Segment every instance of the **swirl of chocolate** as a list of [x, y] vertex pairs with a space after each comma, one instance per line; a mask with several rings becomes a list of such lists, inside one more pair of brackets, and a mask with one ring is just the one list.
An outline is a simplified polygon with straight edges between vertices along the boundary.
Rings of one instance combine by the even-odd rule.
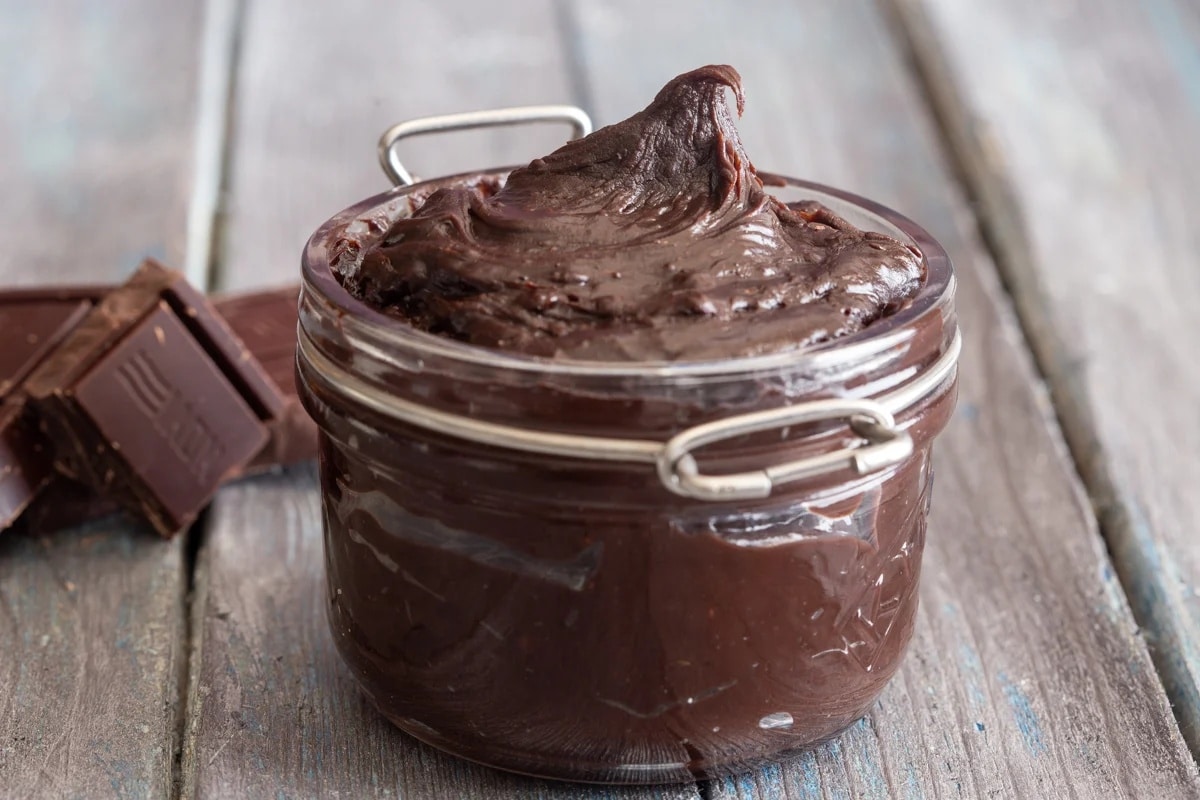
[[672, 79], [646, 109], [512, 172], [502, 186], [485, 183], [437, 190], [410, 216], [396, 221], [381, 241], [353, 265], [335, 267], [345, 287], [361, 299], [423, 330], [481, 346], [546, 357], [594, 361], [706, 360], [786, 351], [847, 335], [904, 306], [917, 293], [925, 276], [921, 254], [884, 234], [862, 231], [813, 201], [788, 205], [768, 194], [742, 146], [723, 92], [732, 88], [740, 115], [745, 102], [738, 73], [730, 66], [707, 66]]

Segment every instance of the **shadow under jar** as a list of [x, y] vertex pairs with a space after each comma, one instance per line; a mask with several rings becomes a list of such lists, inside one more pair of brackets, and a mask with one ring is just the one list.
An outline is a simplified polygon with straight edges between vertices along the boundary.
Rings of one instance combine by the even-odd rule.
[[[330, 625], [338, 649], [367, 695], [387, 718], [415, 737], [455, 755], [513, 771], [551, 778], [620, 783], [680, 781], [735, 772], [833, 736], [866, 713], [898, 666], [912, 632], [932, 479], [931, 444], [954, 410], [958, 339], [952, 270], [943, 249], [916, 225], [885, 208], [839, 191], [792, 179], [768, 178], [781, 200], [816, 199], [861, 228], [883, 232], [919, 247], [927, 266], [926, 283], [911, 305], [851, 336], [795, 352], [704, 362], [606, 364], [542, 359], [487, 350], [425, 334], [352, 298], [330, 272], [331, 257], [351, 257], [436, 187], [481, 177], [457, 176], [393, 190], [346, 210], [316, 231], [304, 253], [298, 379], [304, 404], [319, 426]], [[716, 500], [682, 496], [666, 487], [674, 473], [728, 476], [864, 445], [863, 420], [844, 416], [725, 438], [668, 465], [546, 452], [479, 439], [479, 424], [570, 436], [641, 441], [648, 451], [693, 426], [826, 398], [868, 398], [893, 411], [896, 428], [912, 440], [911, 453], [883, 469], [843, 467], [775, 487], [768, 497]]]

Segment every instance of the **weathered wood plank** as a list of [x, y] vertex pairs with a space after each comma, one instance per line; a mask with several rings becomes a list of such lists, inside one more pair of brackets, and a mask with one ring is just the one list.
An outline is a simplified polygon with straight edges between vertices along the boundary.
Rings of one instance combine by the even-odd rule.
[[110, 521], [41, 538], [11, 531], [0, 538], [0, 784], [6, 797], [168, 797], [172, 784], [173, 747], [179, 716], [179, 669], [182, 657], [185, 583], [180, 542], [156, 542], [153, 533]]
[[[944, 155], [919, 90], [875, 5], [867, 0], [710, 4], [700, 13], [682, 0], [646, 6], [624, 0], [578, 1], [573, 11], [598, 123], [636, 111], [671, 75], [710, 61], [726, 61], [742, 70], [749, 104], [742, 128], [749, 153], [761, 167], [835, 183], [890, 203], [928, 226], [950, 250], [960, 274], [959, 310], [966, 340], [962, 361], [960, 411], [936, 450], [937, 485], [925, 564], [920, 624], [907, 663], [869, 718], [839, 739], [789, 764], [707, 787], [713, 797], [767, 798], [784, 797], [1186, 797], [1200, 792], [1194, 764], [1185, 749], [1051, 418], [1045, 398]], [[606, 56], [619, 48], [629, 59], [616, 71]]]
[[1200, 514], [1200, 414], [1200, 377], [1193, 349], [1200, 332], [1200, 226], [1200, 6], [1182, 0], [977, 4], [942, 0], [905, 0], [896, 4], [982, 212], [1059, 411], [1068, 440], [1095, 504], [1118, 570], [1190, 745], [1200, 754], [1200, 541], [1193, 525]]
[[[175, 4], [168, 10], [153, 2], [98, 4], [79, 0], [50, 3], [0, 2], [0, 104], [5, 112], [0, 130], [0, 248], [8, 255], [0, 264], [0, 283], [25, 284], [52, 280], [115, 281], [148, 254], [178, 263], [185, 249], [186, 210], [193, 169], [192, 146], [200, 2]], [[0, 794], [9, 797], [164, 797], [170, 793], [177, 726], [186, 584], [182, 539], [169, 543], [126, 523], [109, 519], [86, 528], [35, 538], [16, 530], [0, 534]]]
[[[450, 758], [399, 733], [367, 705], [339, 661], [327, 630], [318, 490], [311, 467], [244, 483], [223, 491], [215, 504], [197, 572], [190, 714], [184, 749], [185, 797], [394, 796], [408, 798], [697, 798], [695, 786], [632, 790], [561, 786], [510, 776]], [[224, 288], [296, 279], [302, 242], [319, 223], [343, 206], [387, 187], [374, 156], [374, 141], [387, 125], [402, 118], [475, 108], [570, 99], [551, 2], [498, 6], [483, 3], [384, 5], [363, 0], [338, 5], [263, 0], [250, 6], [243, 30], [221, 274]], [[471, 133], [412, 145], [413, 170], [427, 175], [529, 158], [564, 138], [563, 130]]]

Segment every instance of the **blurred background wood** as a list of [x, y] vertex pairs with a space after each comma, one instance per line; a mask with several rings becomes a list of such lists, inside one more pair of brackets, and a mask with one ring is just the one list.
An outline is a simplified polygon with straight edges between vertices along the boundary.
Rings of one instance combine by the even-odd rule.
[[[202, 2], [163, 4], [136, 0], [115, 4], [60, 0], [52, 3], [0, 2], [0, 152], [0, 250], [0, 282], [7, 285], [70, 281], [118, 281], [147, 254], [180, 264], [186, 251], [187, 209], [193, 172], [193, 131]], [[172, 793], [175, 744], [182, 714], [181, 689], [187, 572], [184, 537], [168, 543], [142, 528], [117, 518], [39, 538], [14, 529], [0, 535], [0, 797], [161, 797]]]

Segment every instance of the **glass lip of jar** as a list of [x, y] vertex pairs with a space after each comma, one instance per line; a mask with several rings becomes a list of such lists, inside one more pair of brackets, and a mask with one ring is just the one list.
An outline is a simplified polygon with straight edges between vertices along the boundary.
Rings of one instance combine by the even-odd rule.
[[395, 187], [350, 206], [323, 223], [306, 242], [302, 257], [301, 328], [305, 328], [304, 306], [324, 306], [318, 313], [332, 314], [349, 343], [364, 343], [373, 360], [400, 365], [425, 357], [492, 369], [556, 376], [603, 377], [617, 379], [670, 379], [712, 376], [730, 378], [783, 368], [807, 368], [818, 370], [852, 361], [866, 360], [901, 343], [922, 320], [936, 315], [943, 318], [953, 301], [956, 285], [952, 264], [944, 248], [923, 227], [890, 208], [850, 192], [814, 182], [760, 171], [766, 187], [799, 189], [809, 198], [831, 206], [848, 205], [874, 218], [893, 235], [899, 233], [918, 247], [927, 265], [926, 280], [916, 298], [903, 309], [867, 326], [862, 331], [815, 346], [760, 355], [693, 361], [607, 362], [550, 358], [511, 353], [464, 343], [421, 331], [364, 303], [346, 290], [330, 270], [330, 242], [353, 221], [411, 196], [487, 177], [503, 177], [515, 167], [503, 167], [462, 173]]

